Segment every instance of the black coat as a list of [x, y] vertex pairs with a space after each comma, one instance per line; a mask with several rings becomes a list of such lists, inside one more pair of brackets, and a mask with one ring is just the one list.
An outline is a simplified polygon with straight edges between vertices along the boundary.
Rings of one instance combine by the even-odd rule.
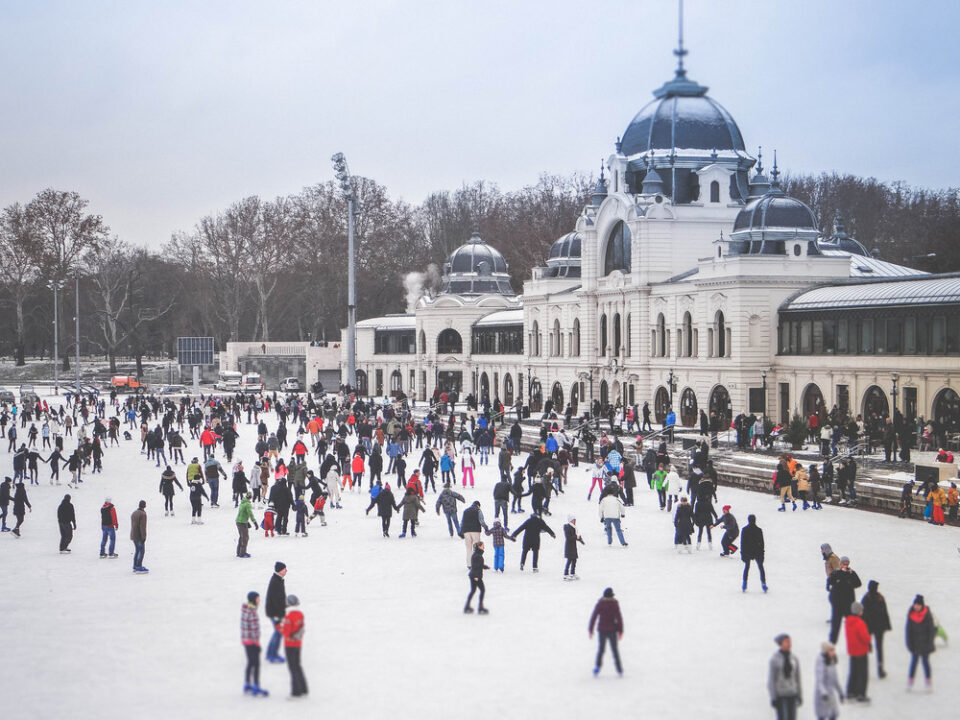
[[764, 543], [763, 532], [756, 524], [748, 523], [741, 531], [740, 547], [741, 559], [745, 561], [752, 560], [759, 560], [762, 562], [764, 558]]
[[32, 510], [32, 506], [27, 497], [26, 489], [22, 482], [17, 484], [14, 494], [13, 503], [14, 507], [13, 512], [14, 515], [21, 515], [25, 514], [25, 508], [29, 506]]
[[[863, 606], [863, 619], [866, 623], [870, 633], [875, 635], [891, 630], [891, 625], [885, 600], [882, 594], [872, 588], [860, 599]], [[872, 580], [868, 587], [874, 582]]]
[[924, 607], [920, 615], [921, 620], [917, 621], [917, 615], [911, 610], [908, 614], [905, 630], [905, 637], [907, 648], [911, 653], [920, 654], [929, 654], [935, 651], [934, 641], [936, 634], [936, 628], [929, 608]]
[[565, 538], [564, 551], [564, 557], [568, 559], [578, 559], [578, 553], [577, 542], [584, 543], [578, 534], [575, 526], [570, 523], [566, 523], [563, 528]]
[[279, 620], [283, 618], [286, 612], [286, 604], [285, 579], [275, 572], [271, 578], [268, 587], [265, 606], [265, 613], [267, 617], [275, 620]]
[[75, 511], [73, 506], [69, 500], [64, 499], [58, 507], [57, 514], [58, 522], [61, 524], [69, 524], [76, 528]]
[[384, 488], [377, 496], [375, 502], [378, 509], [378, 516], [390, 518], [395, 510], [395, 500], [392, 491], [388, 488]]
[[827, 586], [831, 603], [845, 613], [850, 612], [850, 607], [855, 600], [855, 589], [861, 586], [861, 581], [856, 572], [851, 570], [847, 572], [840, 569], [833, 572], [828, 579]]
[[533, 515], [517, 528], [511, 536], [515, 540], [522, 530], [524, 534], [522, 546], [532, 548], [540, 546], [540, 536], [542, 532], [547, 532], [552, 537], [556, 537], [554, 533], [539, 516]]
[[482, 529], [486, 530], [486, 527], [481, 518], [480, 506], [471, 505], [463, 511], [461, 522], [461, 533], [475, 532], [479, 533]]
[[274, 483], [270, 491], [268, 500], [279, 511], [289, 510], [293, 503], [293, 499], [291, 491], [286, 481], [281, 480]]
[[674, 524], [678, 534], [688, 536], [692, 534], [694, 529], [693, 518], [693, 510], [689, 503], [677, 505], [674, 520]]
[[479, 548], [475, 548], [471, 560], [471, 564], [468, 576], [474, 580], [482, 580], [484, 568], [488, 567], [484, 565], [483, 558], [483, 550]]
[[496, 484], [493, 491], [493, 497], [496, 502], [498, 500], [503, 501], [508, 501], [510, 497], [511, 487], [510, 482], [502, 480]]

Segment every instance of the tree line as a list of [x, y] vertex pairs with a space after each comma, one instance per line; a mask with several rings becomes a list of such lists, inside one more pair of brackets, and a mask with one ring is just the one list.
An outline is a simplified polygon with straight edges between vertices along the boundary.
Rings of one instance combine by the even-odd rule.
[[[78, 193], [46, 189], [29, 201], [7, 206], [0, 218], [0, 353], [23, 365], [27, 357], [52, 356], [54, 327], [53, 292], [58, 288], [59, 350], [66, 369], [78, 345], [73, 323], [79, 286], [80, 353], [102, 355], [115, 372], [117, 358], [175, 357], [177, 336], [213, 336], [221, 349], [230, 340], [337, 340], [346, 320], [347, 276], [347, 207], [339, 188], [332, 180], [271, 201], [253, 195], [199, 219], [192, 229], [175, 232], [164, 246], [153, 251], [116, 236]], [[358, 318], [406, 312], [412, 287], [419, 292], [422, 282], [404, 283], [408, 274], [438, 265], [475, 230], [505, 255], [517, 293], [533, 267], [544, 262], [551, 242], [572, 229], [593, 188], [594, 177], [576, 174], [568, 176], [542, 175], [534, 184], [507, 193], [486, 180], [431, 194], [418, 206], [390, 197], [387, 188], [368, 178], [355, 178], [360, 211], [356, 228]], [[960, 209], [957, 190], [932, 190], [838, 174], [785, 176], [784, 190], [810, 205], [827, 236], [841, 211], [847, 232], [883, 259], [926, 270], [960, 270]], [[440, 276], [434, 272], [423, 275], [429, 292]]]

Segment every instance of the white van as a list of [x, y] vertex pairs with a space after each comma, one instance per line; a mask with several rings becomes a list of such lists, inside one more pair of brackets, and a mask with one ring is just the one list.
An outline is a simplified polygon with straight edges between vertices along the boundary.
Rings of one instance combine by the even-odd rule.
[[223, 371], [219, 373], [218, 381], [215, 386], [216, 390], [230, 392], [237, 392], [241, 390], [243, 377], [240, 372], [228, 371]]
[[256, 373], [247, 373], [242, 376], [241, 387], [242, 391], [246, 393], [263, 393], [263, 384], [260, 374]]

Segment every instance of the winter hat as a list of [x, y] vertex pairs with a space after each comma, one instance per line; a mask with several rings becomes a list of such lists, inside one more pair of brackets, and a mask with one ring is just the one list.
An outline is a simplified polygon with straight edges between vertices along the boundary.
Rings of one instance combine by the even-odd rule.
[[577, 519], [576, 518], [573, 514], [569, 514], [567, 517], [567, 522], [573, 522]]
[[613, 598], [614, 596], [614, 592], [612, 588], [609, 587], [604, 590], [603, 595], [604, 598]]
[[821, 644], [821, 653], [825, 654], [831, 651], [835, 650], [835, 646], [831, 643], [826, 641]]
[[286, 569], [286, 564], [280, 561], [275, 562], [275, 572], [280, 572], [285, 569]]
[[756, 520], [756, 516], [752, 514], [751, 513], [748, 517], [748, 524], [754, 524]]
[[725, 505], [722, 509], [724, 513], [727, 513], [731, 508], [731, 506], [729, 505]]
[[863, 611], [863, 607], [860, 602], [854, 601], [851, 605], [851, 614], [856, 615], [860, 615]]
[[843, 563], [849, 564], [850, 560], [848, 556], [841, 556], [840, 561], [841, 564], [845, 564]]
[[824, 555], [828, 555], [832, 553], [832, 549], [831, 545], [827, 543], [823, 543], [820, 547], [821, 551]]
[[289, 608], [289, 606], [295, 606], [299, 605], [299, 598], [295, 595], [291, 594], [286, 597], [286, 604]]
[[784, 633], [780, 633], [773, 639], [777, 645], [782, 645], [783, 641], [790, 638], [789, 634]]
[[64, 500], [66, 501], [70, 501], [71, 499], [71, 495], [69, 494], [65, 494], [64, 496]]
[[919, 594], [914, 598], [913, 604], [915, 604], [919, 605], [922, 607], [926, 606], [925, 605], [924, 596]]
[[258, 597], [259, 597], [259, 593], [255, 591], [250, 591], [247, 596], [247, 599], [249, 603], [253, 604]]
[[877, 591], [878, 587], [878, 582], [874, 580], [870, 580], [868, 583], [868, 592], [872, 593]]
[[[104, 502], [107, 503], [111, 503], [112, 501], [112, 500], [110, 496], [106, 496]], [[9, 480], [9, 478], [6, 479]]]
[[138, 506], [140, 509], [144, 509], [146, 506], [146, 501], [144, 500], [140, 500]]
[[472, 505], [476, 507], [478, 507], [481, 505], [480, 501], [476, 500], [478, 501], [474, 501]]

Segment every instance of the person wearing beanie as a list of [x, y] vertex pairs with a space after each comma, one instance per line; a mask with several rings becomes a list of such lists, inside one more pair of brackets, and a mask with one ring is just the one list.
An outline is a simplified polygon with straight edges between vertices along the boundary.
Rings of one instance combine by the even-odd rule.
[[868, 655], [870, 651], [871, 643], [870, 633], [865, 622], [862, 617], [863, 607], [861, 603], [854, 601], [850, 607], [850, 612], [845, 621], [845, 632], [847, 651], [850, 660], [847, 687], [847, 695], [850, 699], [868, 703], [867, 691], [868, 679]]
[[69, 544], [72, 540], [74, 531], [76, 530], [76, 519], [74, 506], [72, 504], [70, 494], [65, 494], [61, 503], [58, 507], [57, 516], [60, 532], [60, 541], [59, 550], [61, 554], [70, 554]]
[[507, 528], [501, 524], [499, 519], [495, 519], [491, 528], [487, 530], [485, 534], [493, 536], [494, 558], [494, 570], [503, 573], [505, 568], [505, 539], [509, 539], [515, 543], [515, 539], [509, 536]]
[[565, 538], [564, 555], [566, 562], [563, 577], [564, 580], [579, 580], [579, 576], [576, 575], [576, 567], [578, 555], [577, 543], [585, 544], [582, 537], [577, 532], [575, 516], [569, 515], [566, 523], [563, 528]]
[[285, 598], [286, 613], [280, 624], [279, 628], [284, 640], [284, 644], [287, 655], [287, 663], [291, 678], [291, 697], [298, 697], [308, 695], [307, 685], [301, 664], [301, 655], [302, 641], [305, 630], [304, 618], [303, 614], [299, 609], [299, 600], [296, 595], [291, 594]]
[[286, 608], [285, 576], [287, 571], [286, 565], [278, 560], [275, 564], [275, 571], [269, 582], [266, 598], [265, 613], [274, 625], [274, 632], [268, 644], [266, 658], [268, 662], [284, 662], [284, 658], [278, 654], [281, 637], [279, 627], [284, 617]]
[[744, 565], [742, 581], [742, 591], [746, 593], [750, 564], [751, 560], [756, 562], [759, 571], [763, 593], [768, 591], [765, 579], [764, 560], [765, 550], [763, 532], [756, 524], [756, 517], [752, 513], [748, 518], [747, 524], [741, 532], [740, 543], [741, 558]]
[[795, 720], [797, 707], [802, 704], [802, 691], [799, 660], [791, 653], [792, 645], [790, 636], [786, 634], [780, 634], [774, 638], [775, 643], [779, 646], [779, 650], [771, 657], [768, 668], [768, 678], [767, 685], [771, 706], [775, 708], [778, 720]]
[[133, 512], [131, 516], [131, 523], [130, 538], [133, 543], [135, 548], [133, 562], [133, 571], [139, 573], [145, 573], [149, 570], [143, 566], [143, 560], [145, 552], [145, 543], [147, 536], [147, 525], [146, 502], [142, 499], [138, 505], [138, 509]]
[[599, 642], [593, 675], [597, 676], [601, 669], [603, 657], [607, 643], [609, 643], [618, 675], [622, 676], [623, 672], [618, 647], [618, 641], [623, 638], [624, 624], [618, 601], [615, 599], [613, 589], [608, 587], [604, 590], [603, 595], [596, 604], [589, 621], [588, 630], [589, 638], [593, 637], [594, 629], [598, 630]]
[[835, 645], [824, 641], [821, 645], [821, 652], [817, 657], [815, 668], [814, 713], [817, 718], [835, 720], [839, 712], [839, 702], [843, 702], [844, 694], [837, 673], [837, 659]]
[[459, 537], [461, 530], [460, 524], [457, 512], [457, 502], [465, 502], [465, 498], [460, 494], [452, 489], [450, 482], [443, 484], [443, 488], [438, 497], [435, 506], [437, 515], [441, 514], [441, 508], [446, 518], [450, 538], [454, 536], [454, 530]]
[[876, 650], [878, 677], [882, 679], [886, 676], [884, 668], [883, 643], [883, 637], [885, 632], [891, 629], [889, 617], [885, 600], [878, 590], [878, 582], [872, 579], [868, 583], [868, 590], [860, 600], [863, 607], [863, 618], [874, 641], [874, 646]]
[[935, 638], [937, 634], [937, 627], [932, 615], [922, 595], [917, 595], [907, 615], [905, 634], [907, 648], [911, 655], [908, 679], [908, 690], [912, 689], [918, 660], [922, 665], [925, 677], [926, 687], [929, 692], [932, 688], [931, 673], [929, 655], [935, 651]]
[[857, 574], [850, 567], [850, 560], [845, 556], [840, 558], [840, 567], [829, 576], [827, 583], [832, 610], [831, 621], [830, 641], [835, 644], [839, 636], [839, 631], [844, 617], [850, 613], [851, 604], [855, 601], [855, 589], [860, 587], [862, 583]]
[[721, 540], [721, 557], [732, 556], [738, 548], [734, 543], [737, 539], [739, 532], [739, 526], [736, 519], [732, 514], [730, 505], [726, 505], [722, 507], [723, 513], [714, 527], [724, 526], [725, 532]]
[[265, 696], [269, 693], [259, 687], [260, 653], [260, 628], [258, 615], [259, 593], [251, 590], [247, 595], [247, 602], [241, 606], [241, 642], [244, 648], [247, 661], [244, 678], [244, 693], [250, 693], [255, 696]]

